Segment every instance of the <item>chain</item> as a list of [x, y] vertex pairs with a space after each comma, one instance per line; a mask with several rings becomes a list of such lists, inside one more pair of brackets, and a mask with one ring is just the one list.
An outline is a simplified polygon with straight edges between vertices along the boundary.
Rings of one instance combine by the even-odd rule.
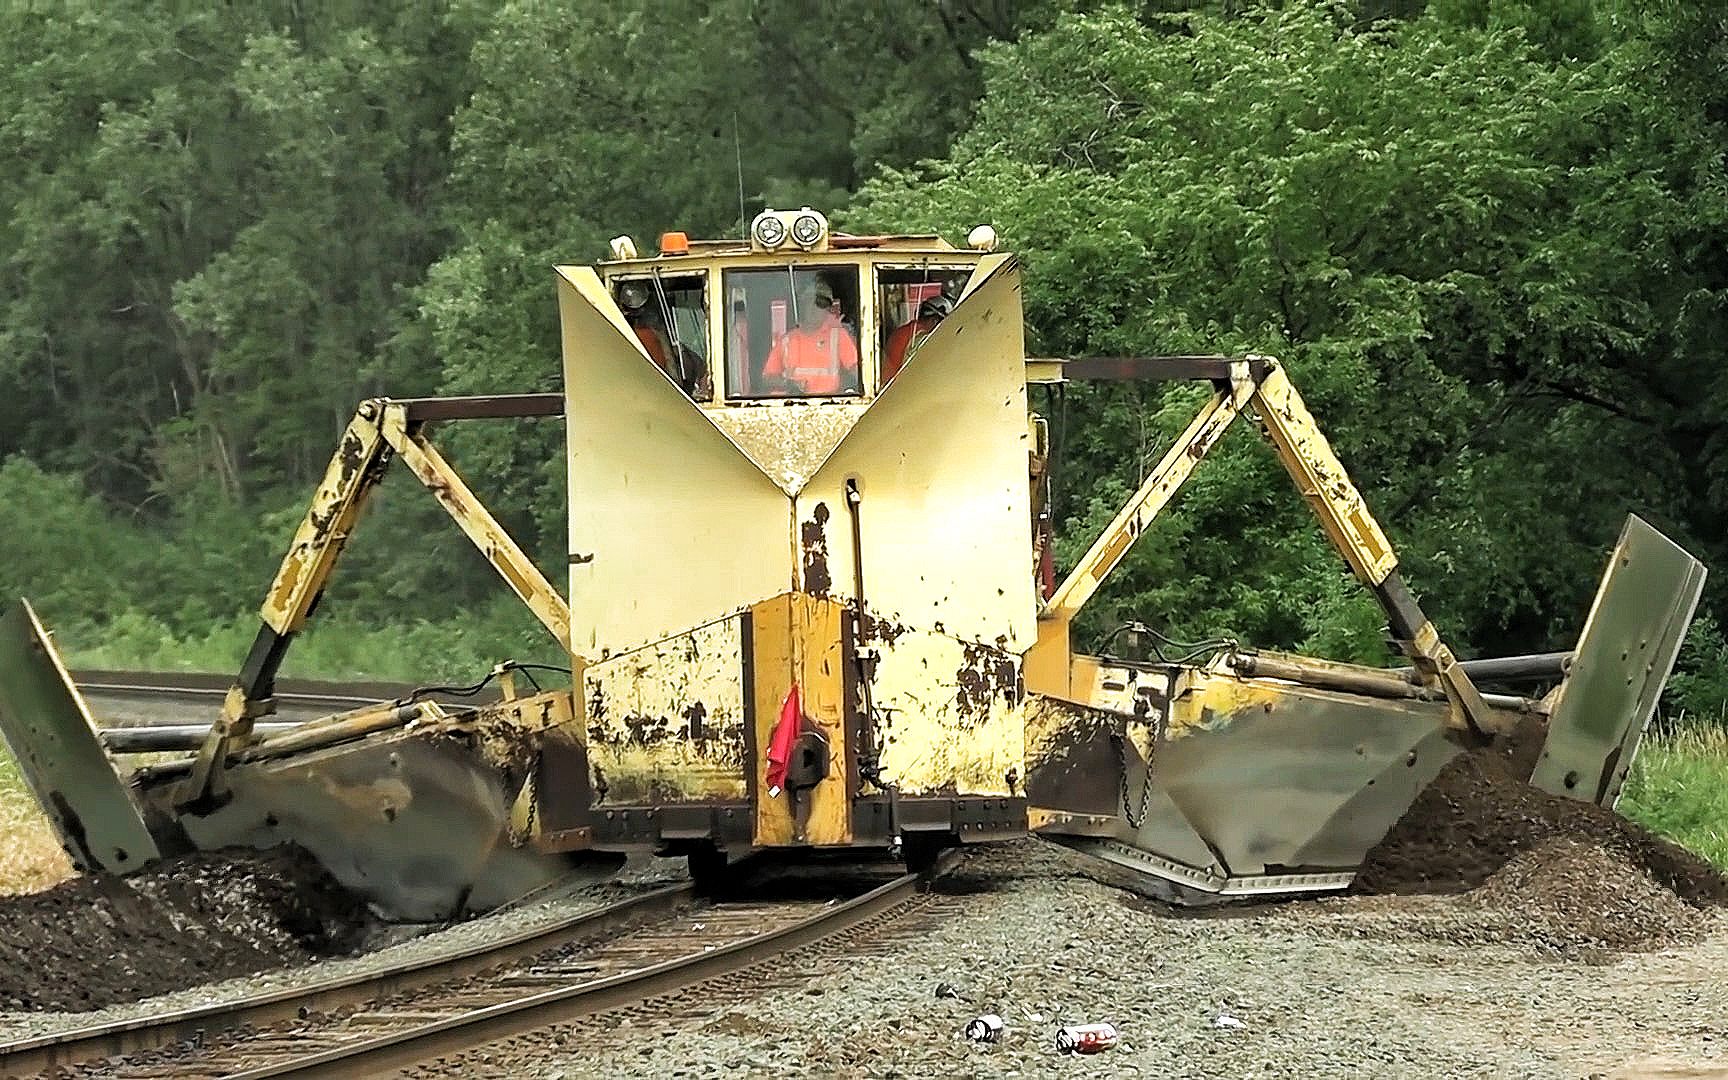
[[1116, 754], [1119, 770], [1119, 793], [1124, 817], [1130, 828], [1139, 829], [1147, 817], [1152, 789], [1152, 772], [1151, 763], [1147, 762], [1146, 773], [1141, 786], [1138, 815], [1134, 811], [1130, 797], [1125, 734], [1112, 732], [1110, 737]]
[[526, 822], [525, 835], [525, 841], [531, 843], [535, 835], [539, 809], [538, 788], [538, 776], [531, 776], [529, 780], [530, 788], [529, 809]]

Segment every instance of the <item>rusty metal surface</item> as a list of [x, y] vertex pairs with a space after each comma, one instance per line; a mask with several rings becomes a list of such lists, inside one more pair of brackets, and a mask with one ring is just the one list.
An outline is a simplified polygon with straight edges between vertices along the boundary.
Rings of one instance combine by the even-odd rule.
[[838, 401], [812, 406], [796, 403], [741, 404], [732, 407], [707, 410], [707, 416], [789, 496], [797, 494], [869, 407], [866, 403]]
[[[1101, 680], [1117, 687], [1112, 709], [1034, 696], [1028, 726], [1028, 795], [1039, 832], [1119, 842], [1198, 873], [1220, 886], [1233, 879], [1352, 870], [1460, 747], [1446, 725], [1446, 703], [1379, 699], [1193, 669], [1182, 670], [1168, 699], [1159, 673], [1138, 673], [1147, 686], [1135, 686], [1133, 670], [1100, 668]], [[1138, 712], [1124, 711], [1123, 701], [1134, 702]]]
[[885, 746], [882, 757], [883, 773], [903, 794], [1016, 795], [1025, 770], [1023, 696], [1019, 656], [1005, 650], [960, 641], [938, 633], [894, 627], [876, 619], [868, 644], [876, 648], [872, 693]]
[[1279, 457], [1301, 493], [1315, 511], [1334, 547], [1342, 553], [1362, 582], [1377, 585], [1398, 564], [1391, 545], [1282, 368], [1274, 367], [1259, 385], [1254, 396], [1266, 431], [1279, 450]]
[[1231, 377], [1231, 366], [1237, 358], [1217, 356], [1147, 356], [1089, 357], [1072, 359], [1063, 364], [1062, 373], [1067, 379], [1087, 381], [1122, 381], [1226, 380]]
[[[752, 743], [758, 747], [769, 747], [791, 684], [799, 685], [803, 730], [824, 739], [830, 753], [815, 785], [796, 794], [790, 789], [770, 797], [767, 781], [767, 754], [761, 751], [752, 757], [750, 794], [754, 801], [753, 838], [758, 845], [783, 845], [802, 841], [814, 845], [845, 845], [853, 839], [852, 815], [856, 765], [854, 700], [848, 692], [850, 620], [839, 604], [825, 598], [792, 593], [757, 606], [752, 612], [750, 650]], [[801, 841], [797, 821], [799, 805], [806, 807]]]
[[399, 406], [409, 422], [449, 420], [560, 417], [564, 411], [564, 395], [554, 392], [454, 397], [392, 399], [391, 404]]
[[22, 777], [52, 825], [62, 846], [79, 869], [125, 873], [137, 870], [159, 856], [158, 845], [98, 737], [87, 708], [47, 635], [27, 601], [20, 600], [0, 615], [0, 734], [17, 762]]
[[268, 627], [285, 636], [301, 630], [308, 612], [322, 591], [360, 513], [383, 468], [388, 452], [377, 422], [377, 402], [367, 402], [349, 424], [268, 591], [260, 616]]
[[1630, 768], [1639, 743], [1675, 661], [1703, 587], [1706, 571], [1701, 563], [1641, 519], [1630, 515], [1610, 559], [1580, 638], [1570, 673], [1562, 684], [1551, 717], [1548, 738], [1532, 778], [1534, 784], [1550, 792], [1612, 806]]
[[678, 802], [745, 797], [745, 694], [742, 664], [742, 618], [732, 617], [586, 667], [582, 691], [589, 759], [606, 781], [608, 803]]
[[[569, 865], [562, 857], [511, 846], [509, 828], [510, 791], [500, 770], [477, 754], [458, 729], [433, 727], [382, 735], [273, 762], [237, 764], [227, 771], [233, 799], [208, 816], [179, 815], [178, 821], [197, 848], [207, 850], [229, 845], [267, 847], [293, 840], [309, 850], [341, 883], [360, 893], [392, 917], [412, 921], [433, 921], [490, 909], [558, 879]], [[166, 813], [168, 787], [158, 787], [147, 795]]]

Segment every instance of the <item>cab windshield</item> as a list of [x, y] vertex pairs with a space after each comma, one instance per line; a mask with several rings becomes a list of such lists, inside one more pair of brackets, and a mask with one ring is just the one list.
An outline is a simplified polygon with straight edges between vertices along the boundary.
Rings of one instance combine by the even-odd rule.
[[724, 274], [725, 332], [728, 398], [740, 399], [859, 396], [862, 392], [859, 352], [859, 289], [857, 268], [849, 266], [786, 267], [729, 271]]

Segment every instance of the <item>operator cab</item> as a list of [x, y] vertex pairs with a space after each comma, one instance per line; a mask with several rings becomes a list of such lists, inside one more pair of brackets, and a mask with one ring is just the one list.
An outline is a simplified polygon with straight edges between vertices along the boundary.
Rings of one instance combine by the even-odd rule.
[[706, 407], [734, 408], [784, 404], [865, 402], [882, 392], [958, 302], [976, 266], [979, 252], [957, 250], [935, 236], [868, 237], [831, 234], [823, 215], [807, 209], [791, 212], [765, 211], [752, 225], [749, 241], [691, 241], [680, 232], [663, 235], [658, 257], [641, 259], [627, 236], [612, 241], [614, 260], [597, 268], [646, 357], [695, 402]]

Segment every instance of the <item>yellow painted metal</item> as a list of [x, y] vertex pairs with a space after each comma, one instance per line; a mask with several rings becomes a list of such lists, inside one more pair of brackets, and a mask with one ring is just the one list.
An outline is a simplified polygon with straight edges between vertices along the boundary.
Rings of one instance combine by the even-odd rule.
[[377, 419], [377, 402], [367, 402], [348, 425], [273, 580], [260, 611], [261, 619], [280, 635], [299, 631], [328, 578], [386, 461], [387, 450]]
[[1030, 384], [1055, 384], [1064, 382], [1063, 367], [1068, 362], [1064, 359], [1044, 358], [1027, 358], [1025, 362], [1026, 372], [1026, 381]]
[[1023, 658], [1023, 677], [1028, 691], [1063, 698], [1071, 697], [1071, 666], [1075, 658], [1072, 647], [1072, 620], [1067, 617], [1050, 616], [1039, 618], [1036, 623], [1036, 639]]
[[[1341, 553], [1358, 578], [1372, 588], [1385, 584], [1399, 562], [1389, 541], [1313, 419], [1282, 367], [1273, 363], [1259, 383], [1253, 401], [1264, 429], [1277, 448], [1279, 457], [1302, 495], [1317, 515], [1332, 545]], [[1478, 732], [1488, 731], [1492, 712], [1431, 623], [1424, 621], [1404, 648], [1421, 674], [1444, 690], [1459, 721]]]
[[610, 803], [696, 802], [720, 799], [741, 800], [746, 796], [746, 694], [741, 661], [743, 654], [742, 618], [735, 616], [589, 666], [581, 682], [590, 759], [606, 779]]
[[820, 408], [789, 402], [767, 402], [710, 409], [705, 414], [788, 496], [795, 495], [852, 429], [868, 406], [860, 402], [824, 402]]
[[[378, 422], [378, 402], [365, 402], [348, 425], [259, 609], [262, 622], [283, 639], [299, 631], [322, 593], [370, 493], [381, 478], [389, 453]], [[223, 765], [233, 743], [251, 736], [257, 716], [266, 714], [269, 702], [252, 699], [238, 683], [225, 694], [222, 709], [197, 754], [184, 788], [188, 803], [201, 803], [213, 794], [224, 794]]]
[[1281, 366], [1272, 365], [1254, 393], [1254, 401], [1264, 428], [1278, 449], [1279, 457], [1305, 500], [1309, 502], [1330, 539], [1362, 581], [1371, 586], [1381, 584], [1398, 563], [1390, 543], [1371, 513]]
[[857, 482], [867, 608], [873, 617], [1019, 653], [1034, 639], [1036, 602], [1027, 467], [1029, 449], [1018, 265], [1009, 258], [990, 256], [972, 279], [968, 291], [799, 493], [794, 535], [802, 588], [850, 602], [856, 597], [855, 572], [846, 481]]
[[790, 791], [769, 798], [766, 777], [767, 751], [791, 682], [798, 681], [804, 716], [826, 736], [831, 751], [827, 777], [800, 796], [811, 801], [805, 828], [806, 842], [813, 845], [844, 845], [853, 839], [848, 778], [855, 775], [855, 759], [846, 730], [849, 657], [844, 655], [845, 609], [830, 600], [793, 593], [757, 605], [751, 610], [751, 658], [755, 761], [752, 789], [754, 796], [754, 842], [759, 846], [791, 845], [795, 832], [794, 802]]
[[872, 698], [883, 743], [882, 774], [904, 796], [964, 795], [1011, 796], [1024, 773], [1025, 720], [1022, 714], [1018, 656], [925, 631], [905, 630], [877, 646]]
[[593, 661], [631, 650], [743, 610], [790, 589], [787, 499], [778, 487], [645, 357], [595, 272], [583, 267], [560, 267], [558, 286], [564, 357], [569, 494], [571, 650]]
[[433, 495], [519, 598], [562, 646], [566, 653], [570, 650], [569, 630], [570, 618], [569, 605], [422, 433], [409, 430], [402, 406], [392, 404], [385, 407], [382, 429], [384, 436], [400, 458]]
[[1255, 389], [1244, 364], [1227, 390], [1220, 390], [1207, 402], [1052, 595], [1039, 614], [1035, 642], [1024, 658], [1027, 690], [1068, 698], [1076, 689], [1071, 682], [1071, 624], [1074, 617], [1173, 498], [1211, 448], [1218, 443]]
[[[962, 303], [975, 292], [998, 280], [997, 275], [1005, 271], [1013, 272], [1016, 332], [1019, 333], [1019, 292], [1018, 257], [1010, 252], [983, 254], [978, 260], [959, 297]], [[1024, 348], [1022, 344], [1016, 363], [1024, 364]]]

